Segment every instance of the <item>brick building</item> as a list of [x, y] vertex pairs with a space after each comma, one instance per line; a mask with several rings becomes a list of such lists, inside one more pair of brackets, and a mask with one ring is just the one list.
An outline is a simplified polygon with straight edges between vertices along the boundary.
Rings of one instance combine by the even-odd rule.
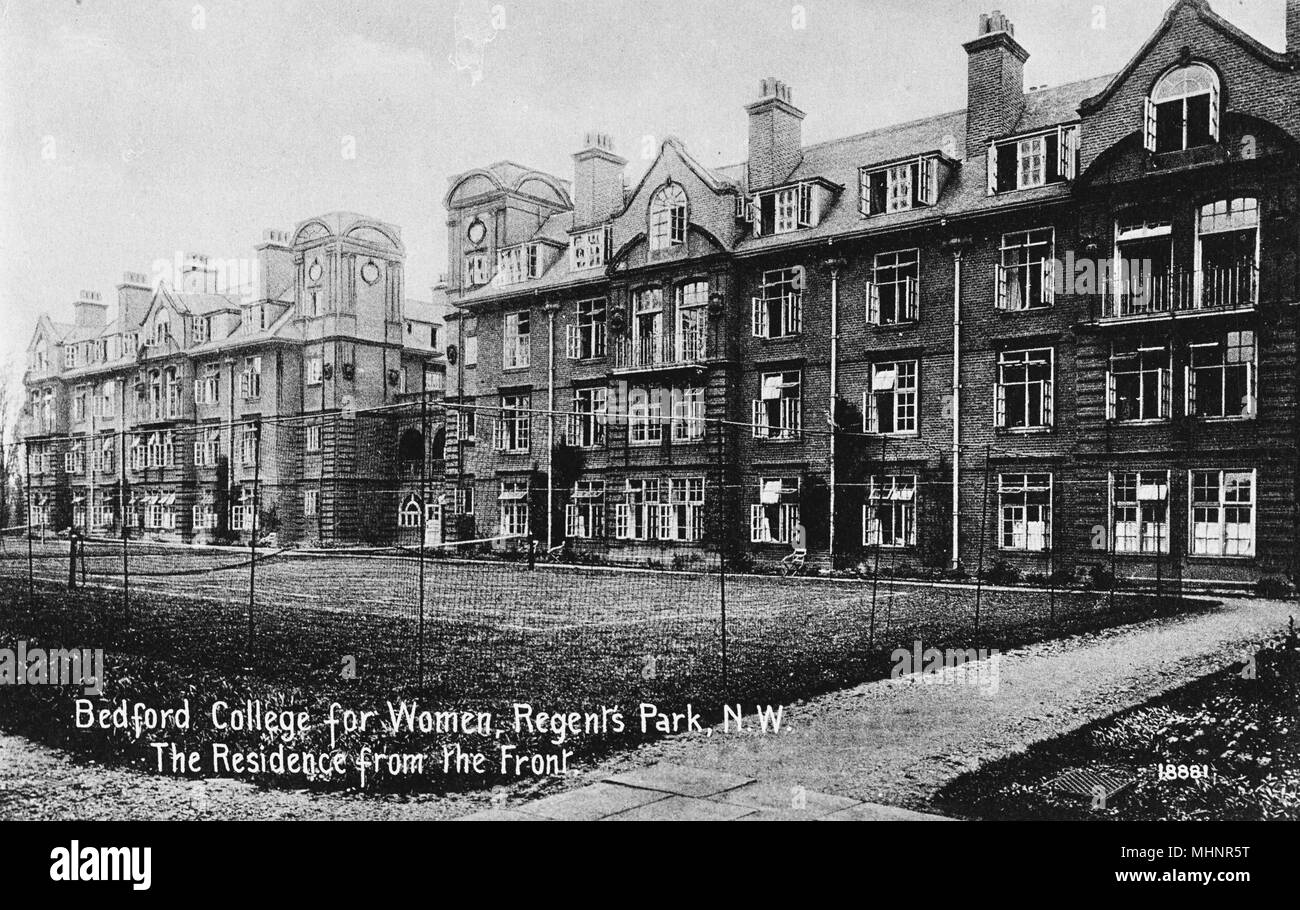
[[704, 168], [672, 137], [633, 187], [607, 137], [593, 133], [575, 157], [572, 181], [504, 161], [455, 176], [446, 195], [451, 301], [448, 397], [464, 414], [448, 432], [447, 470], [463, 535], [528, 534], [616, 558], [693, 561], [726, 546], [736, 559], [779, 560], [801, 523], [814, 561], [969, 568], [999, 560], [1028, 573], [1113, 568], [1120, 576], [1247, 580], [1295, 570], [1297, 531], [1297, 140], [1300, 136], [1300, 1], [1287, 2], [1287, 49], [1270, 50], [1214, 13], [1203, 0], [1179, 0], [1122, 71], [1063, 86], [1025, 90], [1026, 51], [1001, 13], [985, 15], [968, 43], [968, 107], [816, 145], [802, 143], [802, 113], [785, 83], [766, 78], [748, 113], [749, 160], [730, 168]]
[[42, 315], [28, 348], [27, 397], [18, 429], [26, 447], [32, 527], [97, 535], [121, 533], [183, 541], [247, 541], [255, 529], [277, 532], [284, 541], [334, 542], [389, 540], [397, 533], [404, 501], [421, 494], [407, 462], [419, 461], [425, 438], [414, 401], [423, 390], [441, 391], [444, 297], [428, 303], [404, 298], [404, 248], [397, 227], [352, 213], [337, 212], [303, 221], [293, 232], [267, 231], [253, 259], [218, 262], [199, 256], [188, 257], [164, 274], [127, 273], [119, 290], [115, 319], [99, 292], [85, 291], [74, 305], [74, 322], [65, 325]]

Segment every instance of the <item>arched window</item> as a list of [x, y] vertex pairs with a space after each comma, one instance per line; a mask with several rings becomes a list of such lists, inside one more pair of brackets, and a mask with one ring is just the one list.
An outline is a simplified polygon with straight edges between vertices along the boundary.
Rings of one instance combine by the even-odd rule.
[[417, 528], [421, 526], [421, 515], [422, 501], [420, 496], [415, 493], [410, 493], [404, 499], [399, 509], [398, 516], [398, 526], [404, 528]]
[[1220, 110], [1220, 86], [1218, 77], [1214, 70], [1204, 64], [1192, 63], [1169, 70], [1157, 83], [1146, 103], [1144, 137], [1146, 149], [1157, 152], [1178, 151], [1217, 142], [1219, 138]]
[[655, 192], [651, 200], [649, 210], [649, 230], [650, 246], [652, 250], [665, 249], [685, 242], [687, 218], [687, 198], [684, 190], [679, 184], [668, 183]]

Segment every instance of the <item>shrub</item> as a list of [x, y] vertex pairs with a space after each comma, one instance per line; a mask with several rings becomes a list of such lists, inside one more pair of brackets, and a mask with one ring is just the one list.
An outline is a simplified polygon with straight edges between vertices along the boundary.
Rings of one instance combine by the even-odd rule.
[[1281, 599], [1290, 596], [1294, 591], [1294, 586], [1288, 578], [1282, 575], [1270, 575], [1262, 578], [1255, 584], [1255, 593], [1260, 597], [1272, 599]]

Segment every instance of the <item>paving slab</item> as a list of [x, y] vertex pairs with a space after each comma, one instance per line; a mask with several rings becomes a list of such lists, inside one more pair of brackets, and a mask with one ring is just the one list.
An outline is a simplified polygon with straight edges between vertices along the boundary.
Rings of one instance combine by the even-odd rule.
[[660, 763], [604, 778], [605, 782], [683, 796], [700, 798], [713, 796], [755, 782], [754, 778], [717, 770], [690, 767], [667, 762]]
[[797, 784], [785, 784], [768, 781], [757, 781], [724, 793], [716, 798], [730, 803], [773, 812], [790, 812], [793, 817], [815, 818], [855, 806], [860, 802], [856, 799], [808, 790]]
[[529, 814], [513, 809], [491, 808], [462, 817], [460, 821], [534, 821], [543, 820], [538, 816]]
[[711, 800], [673, 795], [607, 818], [606, 821], [727, 821], [740, 819], [757, 811], [749, 808]]
[[827, 821], [953, 821], [947, 817], [873, 803], [863, 803], [830, 814], [820, 819]]
[[600, 782], [588, 786], [558, 794], [533, 802], [523, 804], [520, 808], [529, 814], [553, 820], [578, 821], [590, 821], [602, 819], [612, 815], [668, 798], [670, 794], [660, 791], [640, 788], [605, 782]]

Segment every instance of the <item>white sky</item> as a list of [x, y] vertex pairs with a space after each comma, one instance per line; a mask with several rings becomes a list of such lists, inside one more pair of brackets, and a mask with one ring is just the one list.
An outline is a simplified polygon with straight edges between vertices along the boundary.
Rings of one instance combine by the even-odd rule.
[[[354, 210], [400, 225], [407, 248], [408, 295], [421, 298], [446, 265], [442, 199], [450, 174], [507, 157], [567, 177], [584, 131], [610, 132], [634, 181], [663, 135], [678, 134], [704, 164], [730, 164], [745, 158], [745, 103], [756, 99], [760, 77], [773, 74], [792, 85], [795, 103], [806, 112], [805, 143], [965, 106], [965, 55], [959, 44], [975, 36], [978, 14], [997, 6], [1011, 18], [1029, 57], [1026, 85], [1055, 84], [1118, 70], [1153, 30], [1170, 3], [1148, 0], [762, 0], [501, 0], [504, 28], [492, 33], [487, 0], [0, 0], [0, 355], [21, 358], [40, 311], [68, 320], [79, 289], [98, 290], [111, 301], [124, 270], [149, 271], [154, 260], [197, 251], [218, 258], [250, 256], [265, 227], [287, 229], [310, 215], [337, 209]], [[1283, 0], [1213, 0], [1215, 9], [1273, 48], [1283, 45]], [[476, 22], [494, 38], [484, 46], [480, 79], [452, 64], [456, 35]], [[345, 136], [355, 140], [355, 158], [344, 158]], [[793, 27], [802, 7], [805, 28]]]

